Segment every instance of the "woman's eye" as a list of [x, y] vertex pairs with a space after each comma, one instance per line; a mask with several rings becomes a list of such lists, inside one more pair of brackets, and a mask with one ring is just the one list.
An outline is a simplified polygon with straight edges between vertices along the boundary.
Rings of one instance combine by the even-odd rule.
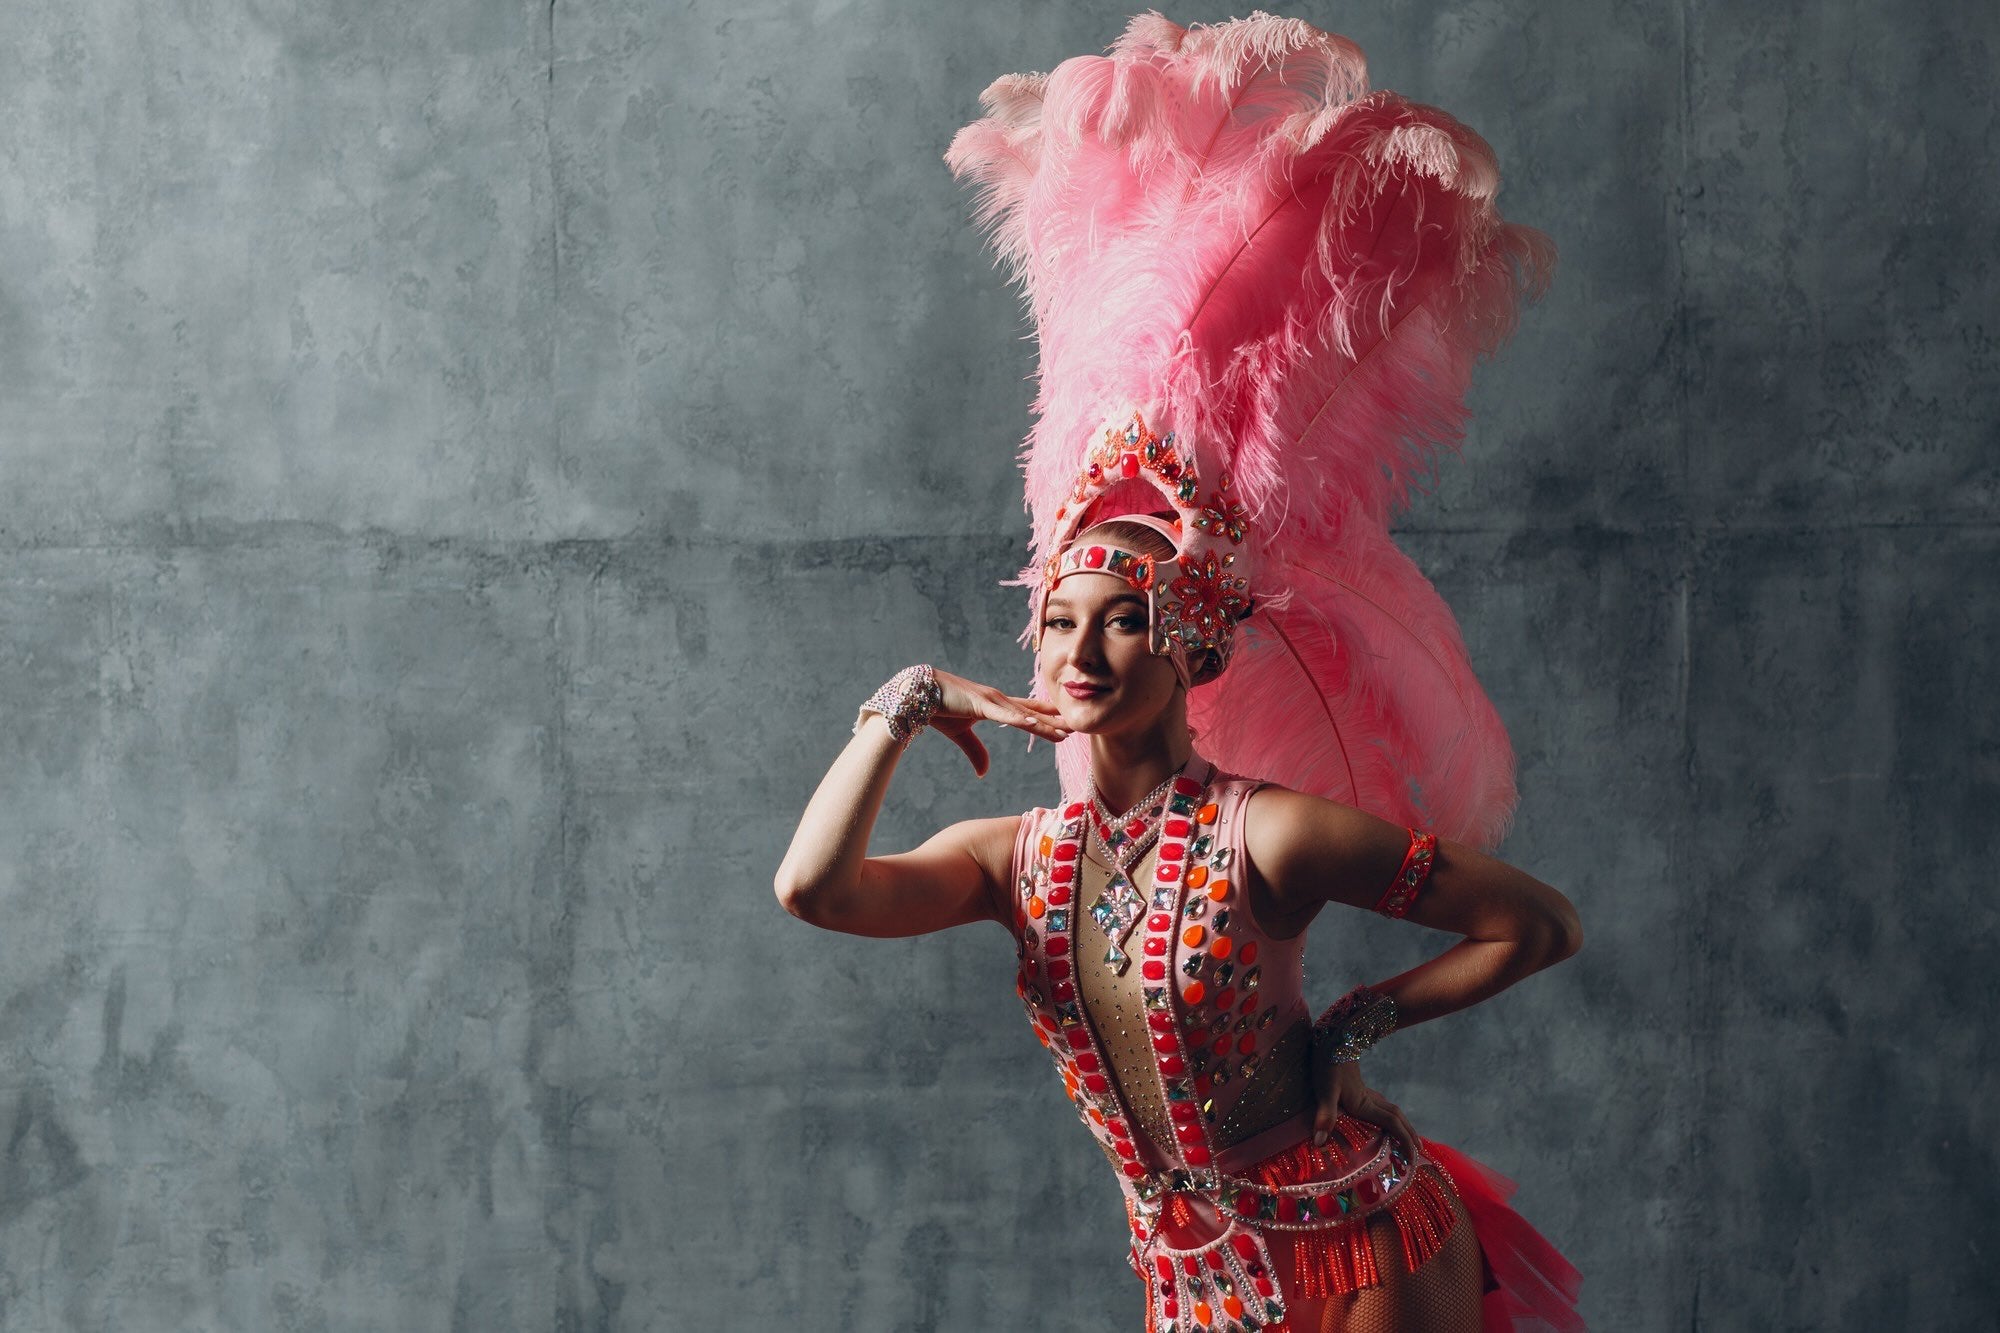
[[1056, 617], [1044, 620], [1043, 629], [1066, 629], [1071, 623], [1065, 618]]
[[1123, 615], [1115, 618], [1112, 623], [1129, 630], [1144, 629], [1145, 623], [1143, 619], [1134, 615]]

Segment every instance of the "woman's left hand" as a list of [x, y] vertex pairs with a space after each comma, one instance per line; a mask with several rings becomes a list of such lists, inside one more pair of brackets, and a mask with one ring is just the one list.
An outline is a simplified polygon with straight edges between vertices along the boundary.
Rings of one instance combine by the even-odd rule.
[[1342, 1113], [1379, 1126], [1402, 1142], [1407, 1152], [1413, 1159], [1420, 1154], [1417, 1133], [1401, 1109], [1363, 1082], [1357, 1061], [1334, 1062], [1316, 1050], [1312, 1061], [1316, 1108], [1313, 1143], [1324, 1146]]

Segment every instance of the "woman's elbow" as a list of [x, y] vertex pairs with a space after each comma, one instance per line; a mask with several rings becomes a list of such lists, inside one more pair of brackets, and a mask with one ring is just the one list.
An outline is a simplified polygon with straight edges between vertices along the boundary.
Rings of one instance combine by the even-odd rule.
[[796, 918], [815, 924], [816, 895], [811, 885], [795, 880], [781, 872], [774, 880], [774, 891], [778, 901], [785, 911]]
[[1572, 903], [1566, 898], [1560, 898], [1551, 913], [1546, 931], [1549, 965], [1573, 956], [1582, 947], [1583, 935], [1580, 919]]

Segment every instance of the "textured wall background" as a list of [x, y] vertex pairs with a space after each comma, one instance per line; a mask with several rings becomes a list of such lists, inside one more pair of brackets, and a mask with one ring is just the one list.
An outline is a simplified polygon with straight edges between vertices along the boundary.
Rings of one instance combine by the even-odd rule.
[[[1026, 539], [1013, 466], [1033, 353], [938, 156], [990, 77], [1103, 47], [1127, 13], [1115, 4], [623, 3], [35, 0], [9, 7], [0, 76], [0, 1321], [6, 1330], [1062, 1329], [1136, 1327], [1116, 1193], [1019, 1016], [999, 929], [887, 944], [818, 933], [783, 915], [768, 886], [792, 823], [868, 688], [911, 659], [1020, 687], [1012, 571]], [[1478, 1010], [1390, 1043], [1372, 1070], [1427, 1130], [1522, 1178], [1521, 1208], [1582, 1265], [1592, 1322], [1603, 1330], [1989, 1328], [2000, 1308], [1993, 873], [2000, 788], [2000, 503], [1993, 158], [2000, 10], [1941, 3], [1407, 3], [1294, 10], [1362, 42], [1380, 83], [1451, 108], [1495, 142], [1509, 214], [1553, 232], [1564, 254], [1556, 289], [1479, 387], [1475, 435], [1403, 532], [1452, 602], [1521, 754], [1523, 803], [1506, 855], [1572, 894], [1588, 925], [1585, 953]], [[934, 741], [905, 761], [877, 847], [1049, 798], [1048, 754], [1006, 744], [984, 784]], [[1445, 943], [1368, 917], [1315, 933], [1315, 987], [1328, 997]]]

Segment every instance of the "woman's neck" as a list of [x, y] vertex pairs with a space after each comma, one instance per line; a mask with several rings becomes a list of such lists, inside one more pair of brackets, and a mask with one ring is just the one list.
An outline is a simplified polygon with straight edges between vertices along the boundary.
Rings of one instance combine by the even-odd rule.
[[1091, 771], [1098, 793], [1112, 814], [1127, 810], [1189, 762], [1194, 751], [1185, 727], [1155, 730], [1139, 736], [1092, 735]]

